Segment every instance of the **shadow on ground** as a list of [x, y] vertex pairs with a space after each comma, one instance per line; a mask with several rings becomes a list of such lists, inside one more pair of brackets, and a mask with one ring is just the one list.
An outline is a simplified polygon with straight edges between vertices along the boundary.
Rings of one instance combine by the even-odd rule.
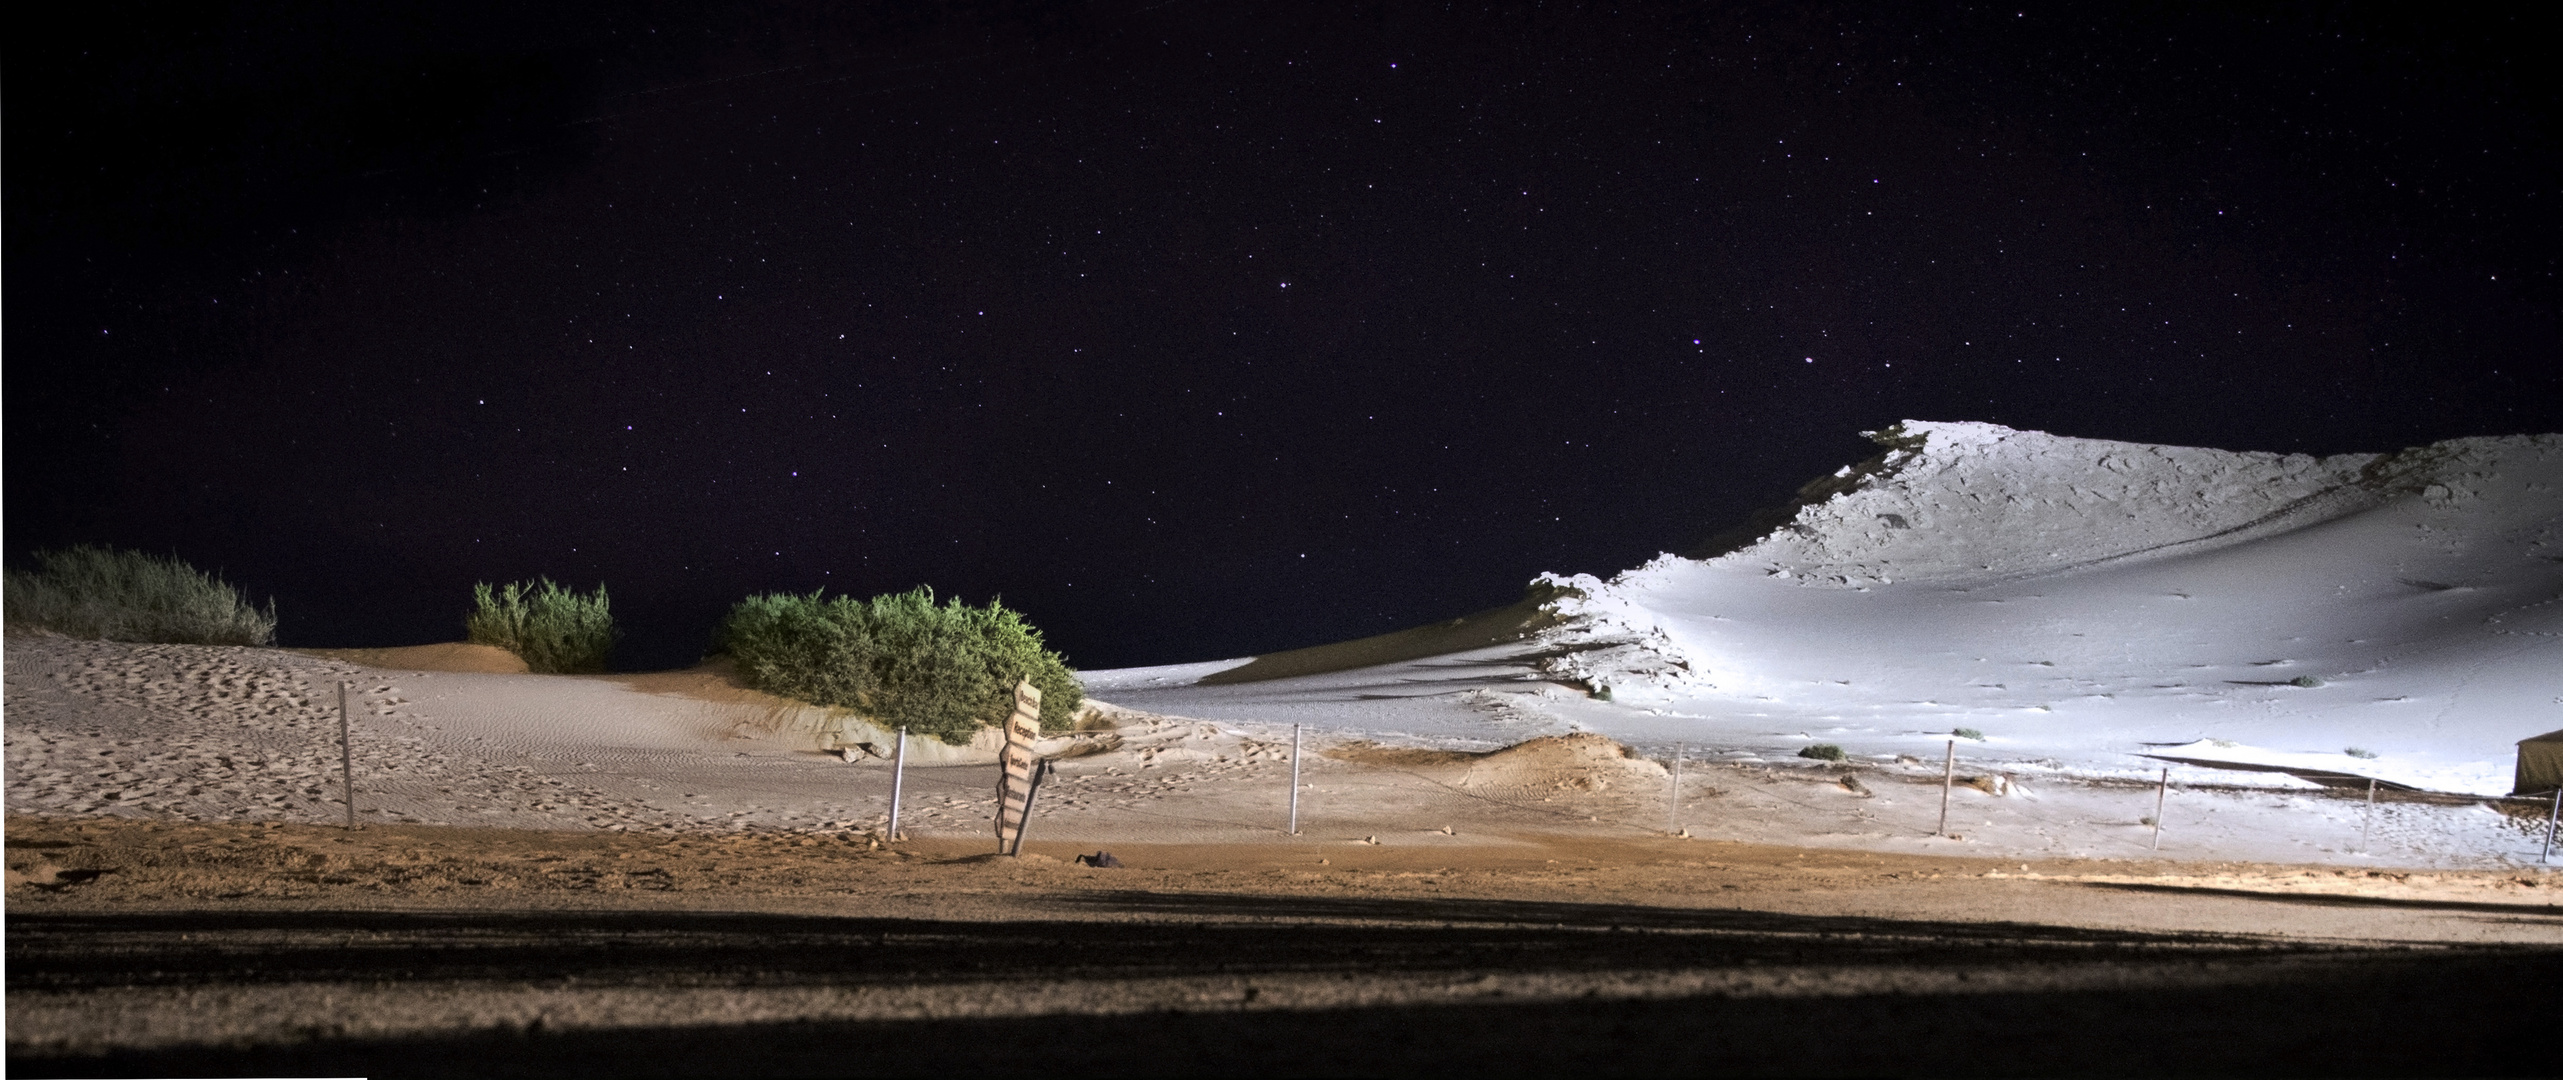
[[1061, 918], [996, 923], [748, 914], [637, 912], [394, 913], [366, 912], [10, 916], [6, 941], [9, 995], [76, 995], [109, 988], [356, 982], [426, 988], [479, 980], [585, 986], [843, 986], [1218, 974], [1487, 975], [1789, 966], [1845, 971], [1894, 965], [1948, 971], [2068, 970], [2109, 975], [2076, 990], [1470, 1003], [1298, 1011], [1225, 1009], [998, 1019], [812, 1021], [589, 1031], [506, 1030], [380, 1040], [318, 1038], [290, 1045], [201, 1047], [48, 1058], [11, 1053], [10, 1076], [208, 1075], [557, 1076], [1130, 1073], [1249, 1071], [1260, 1073], [1972, 1073], [2551, 1074], [2537, 1041], [2563, 991], [2563, 949], [2351, 948], [2288, 940], [1587, 904], [1130, 893], [1051, 900]]

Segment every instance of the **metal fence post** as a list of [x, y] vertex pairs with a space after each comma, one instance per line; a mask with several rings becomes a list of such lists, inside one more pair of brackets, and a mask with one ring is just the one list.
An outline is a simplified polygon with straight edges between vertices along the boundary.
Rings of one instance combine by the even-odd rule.
[[1295, 836], [1299, 833], [1299, 815], [1302, 739], [1302, 725], [1293, 724], [1293, 746], [1291, 764], [1288, 834]]
[[2549, 818], [2549, 830], [2544, 847], [2540, 854], [2540, 863], [2547, 862], [2555, 845], [2558, 822], [2563, 824], [2563, 787], [2558, 787], [2555, 793], [2553, 806]]
[[356, 806], [353, 791], [352, 756], [352, 742], [347, 697], [349, 684], [342, 680], [338, 687], [338, 708], [342, 745], [342, 771], [346, 810], [346, 828], [353, 831], [356, 827]]
[[1677, 742], [1673, 758], [1668, 795], [1668, 833], [1679, 833], [1683, 830], [1680, 823], [1681, 811], [1681, 785], [1685, 744]]
[[1944, 775], [1943, 796], [1941, 802], [1939, 823], [1935, 835], [1947, 836], [1947, 822], [1954, 776], [1954, 737], [1948, 741], [1944, 766]]
[[2372, 826], [2378, 783], [2376, 779], [2371, 776], [2367, 794], [2367, 802], [2362, 829], [2361, 853], [2371, 853]]
[[2163, 767], [2161, 775], [2160, 784], [2158, 788], [2157, 811], [2153, 818], [2153, 828], [2152, 849], [2158, 852], [2163, 822], [2163, 815], [2167, 799], [2168, 767]]
[[894, 775], [886, 842], [896, 842], [901, 839], [899, 827], [903, 789], [905, 747], [907, 739], [907, 728], [902, 726], [898, 731], [894, 754]]

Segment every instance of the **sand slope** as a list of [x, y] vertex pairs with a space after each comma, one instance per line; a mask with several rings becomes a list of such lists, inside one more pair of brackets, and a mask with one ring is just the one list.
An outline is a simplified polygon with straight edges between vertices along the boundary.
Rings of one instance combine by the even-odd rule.
[[[888, 818], [893, 740], [840, 714], [743, 688], [720, 667], [614, 677], [387, 670], [282, 650], [122, 644], [39, 637], [8, 641], [7, 804], [12, 813], [199, 821], [335, 822], [344, 814], [335, 691], [350, 681], [359, 821], [543, 829], [666, 830], [881, 830]], [[1040, 744], [1058, 765], [1037, 806], [1033, 836], [1114, 842], [1286, 842], [1290, 750], [1286, 731], [1141, 713], [1097, 700], [1081, 731]], [[1659, 793], [1565, 784], [1590, 797], [1560, 801], [1552, 793], [1328, 758], [1316, 740], [1303, 764], [1303, 842], [1372, 845], [1505, 843], [1501, 829], [1564, 827], [1635, 833]], [[902, 831], [916, 837], [978, 838], [988, 833], [996, 776], [988, 746], [953, 746], [911, 739]], [[1487, 775], [1531, 777], [1517, 762]], [[1557, 760], [1538, 768], [1581, 770], [1581, 761]]]
[[[1897, 778], [1854, 809], [1803, 801], [1763, 808], [1811, 841], [1909, 849], [1936, 826], [1936, 798], [1919, 823], [1895, 787], [1934, 779], [1953, 741], [1964, 774], [2013, 778], [1978, 806], [1956, 796], [1952, 831], [2012, 850], [2093, 853], [2153, 849], [2137, 787], [2169, 767], [2175, 789], [2220, 795], [2170, 799], [2164, 850], [2269, 858], [2516, 861], [2536, 855], [2520, 820], [2484, 806], [2393, 804], [2396, 788], [2494, 798], [2510, 792], [2515, 740], [2552, 729], [2563, 683], [2563, 436], [2464, 439], [2395, 453], [2309, 458], [2064, 438], [1982, 424], [1908, 422], [1877, 436], [1889, 452], [1809, 485], [1797, 504], [1692, 559], [1668, 555], [1611, 578], [1542, 576], [1544, 629], [1464, 651], [1245, 682], [1255, 662], [1086, 673], [1097, 692], [1154, 712], [1283, 723], [1413, 745], [1484, 748], [1544, 735], [1593, 730], [1666, 758], [1680, 748], [1721, 768], [1800, 776], [1814, 767], [1797, 752], [1824, 743], [1846, 749], [1854, 766]], [[2373, 777], [2390, 797], [2374, 816], [2322, 788]]]
[[[2169, 768], [2160, 854], [2364, 865], [2499, 866], [2534, 860], [2543, 829], [2536, 813], [2425, 792], [2494, 796], [2507, 791], [2512, 740], [2551, 729], [2563, 687], [2563, 438], [2464, 440], [2394, 455], [2303, 459], [2074, 440], [1978, 425], [1907, 424], [1883, 436], [1891, 452], [1814, 489], [1786, 527], [1707, 559], [1664, 558], [1611, 579], [1551, 578], [1523, 605], [1429, 629], [1271, 658], [1085, 674], [1099, 713], [1091, 730], [1044, 747], [1063, 759], [1039, 805], [1033, 836], [1108, 842], [1283, 842], [1293, 726], [1314, 751], [1301, 776], [1302, 843], [1434, 846], [1505, 842], [1528, 831], [1693, 835], [1759, 843], [2099, 858], [2154, 858], [2154, 781]], [[340, 815], [334, 685], [353, 680], [361, 820], [557, 829], [878, 829], [888, 817], [890, 734], [849, 713], [748, 691], [722, 669], [573, 678], [512, 673], [466, 645], [324, 655], [12, 637], [7, 642], [7, 808], [23, 814], [324, 822]], [[904, 825], [912, 835], [973, 839], [989, 833], [993, 748], [913, 741]], [[2378, 804], [2301, 777], [2389, 782]], [[1941, 757], [1955, 743], [1959, 777], [1941, 836]], [[1479, 756], [1400, 759], [1352, 742]], [[1848, 751], [1839, 765], [1798, 755], [1818, 743]]]

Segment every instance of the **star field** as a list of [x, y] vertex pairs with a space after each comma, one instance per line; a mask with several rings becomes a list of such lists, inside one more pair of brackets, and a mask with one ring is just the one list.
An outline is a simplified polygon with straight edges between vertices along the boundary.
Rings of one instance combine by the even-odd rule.
[[2522, 16], [2124, 8], [1314, 9], [1288, 5], [1102, 3], [1060, 6], [779, 8], [762, 11], [175, 8], [70, 13], [7, 44], [9, 553], [85, 541], [172, 551], [279, 599], [286, 643], [368, 645], [453, 639], [470, 582], [544, 575], [613, 589], [632, 667], [690, 662], [725, 605], [752, 591], [937, 589], [1021, 608], [1083, 667], [1203, 660], [1381, 632], [1508, 602], [1534, 572], [1610, 572], [1697, 541], [1867, 450], [1856, 433], [1907, 417], [1984, 420], [2072, 435], [2277, 451], [2379, 450], [2459, 435], [2558, 430], [2555, 89]]

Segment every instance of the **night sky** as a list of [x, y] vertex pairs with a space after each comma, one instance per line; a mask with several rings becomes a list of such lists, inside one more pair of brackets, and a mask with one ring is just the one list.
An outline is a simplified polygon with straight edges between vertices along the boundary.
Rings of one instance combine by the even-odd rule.
[[1082, 668], [1216, 659], [1383, 632], [1509, 602], [1537, 571], [1609, 573], [1699, 541], [1871, 448], [1857, 434], [1906, 417], [1988, 421], [2079, 436], [2275, 451], [2383, 450], [2456, 436], [2563, 430], [2563, 167], [2550, 33], [2503, 9], [2411, 14], [2428, 5], [1842, 6], [1461, 7], [1132, 1], [1126, 3], [789, 6], [65, 5], [47, 24], [16, 18], [5, 46], [6, 552], [88, 542], [175, 554], [278, 601], [284, 645], [363, 646], [457, 640], [471, 583], [547, 576], [612, 589], [630, 669], [690, 663], [728, 603], [767, 590], [1003, 596]]

